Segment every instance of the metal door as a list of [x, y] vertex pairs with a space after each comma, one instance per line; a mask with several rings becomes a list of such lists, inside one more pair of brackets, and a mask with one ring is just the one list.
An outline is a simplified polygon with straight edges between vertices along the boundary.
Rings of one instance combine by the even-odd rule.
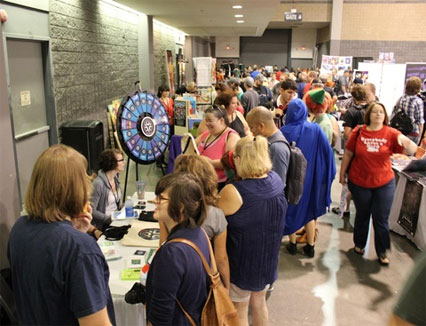
[[38, 41], [15, 39], [6, 39], [7, 50], [9, 79], [10, 104], [12, 116], [17, 160], [17, 168], [18, 172], [21, 202], [23, 202], [34, 164], [41, 152], [49, 147], [48, 132], [50, 128], [47, 123], [46, 112], [42, 49], [42, 44]]

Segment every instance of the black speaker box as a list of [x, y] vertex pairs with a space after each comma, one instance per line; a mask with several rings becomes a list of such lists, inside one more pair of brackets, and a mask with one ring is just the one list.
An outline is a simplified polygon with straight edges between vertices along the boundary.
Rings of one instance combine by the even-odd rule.
[[65, 122], [61, 127], [61, 133], [62, 143], [75, 149], [85, 156], [88, 162], [88, 173], [97, 172], [99, 168], [98, 161], [99, 156], [104, 149], [103, 123], [98, 120], [90, 120], [86, 121], [78, 120]]

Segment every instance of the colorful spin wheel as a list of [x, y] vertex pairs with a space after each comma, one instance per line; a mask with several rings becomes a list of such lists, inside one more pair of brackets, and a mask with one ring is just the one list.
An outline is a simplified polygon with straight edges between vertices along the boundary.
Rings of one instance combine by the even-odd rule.
[[150, 164], [160, 160], [167, 148], [170, 137], [170, 132], [169, 119], [165, 109], [157, 97], [149, 92], [136, 91], [133, 95], [128, 95], [122, 102], [117, 115], [117, 130], [119, 139], [123, 149], [129, 157], [131, 159], [140, 164]]

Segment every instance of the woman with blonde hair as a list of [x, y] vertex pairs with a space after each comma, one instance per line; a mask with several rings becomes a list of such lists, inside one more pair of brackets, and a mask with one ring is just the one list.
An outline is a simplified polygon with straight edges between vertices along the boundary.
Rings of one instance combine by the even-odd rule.
[[[186, 172], [196, 176], [199, 181], [200, 185], [203, 189], [205, 199], [207, 206], [207, 214], [206, 219], [201, 226], [206, 232], [212, 242], [217, 265], [220, 274], [225, 287], [229, 290], [230, 282], [228, 257], [226, 250], [227, 228], [226, 230], [227, 223], [223, 211], [217, 207], [218, 194], [217, 189], [217, 176], [212, 165], [205, 156], [183, 154], [178, 156], [175, 162], [174, 173]], [[164, 224], [160, 223], [160, 244], [165, 241], [169, 233]]]
[[108, 266], [102, 253], [94, 238], [85, 233], [89, 230], [92, 217], [89, 202], [91, 186], [89, 178], [86, 173], [87, 161], [82, 155], [70, 147], [63, 145], [55, 145], [44, 151], [35, 163], [24, 204], [27, 215], [20, 217], [11, 230], [8, 246], [8, 256], [12, 273], [12, 281], [20, 322], [27, 325], [95, 325], [108, 325], [115, 324], [113, 304], [108, 284], [109, 274]]
[[254, 325], [268, 325], [268, 312], [266, 304], [266, 290], [277, 278], [279, 252], [287, 207], [287, 202], [284, 195], [284, 185], [278, 174], [271, 170], [272, 164], [269, 157], [267, 138], [247, 136], [238, 141], [234, 155], [234, 159], [237, 173], [241, 180], [232, 182], [224, 187], [220, 194], [218, 205], [224, 212], [228, 222], [227, 250], [229, 258], [230, 272], [230, 295], [238, 311], [241, 325], [248, 326], [248, 307], [251, 306]]

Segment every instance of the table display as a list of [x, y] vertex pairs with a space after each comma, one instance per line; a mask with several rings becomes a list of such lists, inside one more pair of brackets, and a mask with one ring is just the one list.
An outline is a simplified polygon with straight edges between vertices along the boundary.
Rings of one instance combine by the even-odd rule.
[[[147, 247], [124, 246], [120, 241], [114, 241], [115, 259], [108, 259], [107, 261], [110, 273], [109, 286], [113, 300], [117, 326], [138, 325], [145, 326], [145, 308], [143, 304], [130, 305], [124, 301], [124, 296], [138, 280], [122, 280], [122, 272], [130, 267], [129, 262], [134, 263], [130, 258], [135, 257], [136, 251], [146, 251], [143, 257], [147, 257], [150, 252], [155, 250], [155, 249]], [[145, 211], [154, 211], [155, 205], [149, 202], [155, 197], [154, 192], [146, 192], [145, 195], [146, 204]], [[113, 220], [111, 225], [116, 226], [121, 226], [129, 224], [138, 219], [132, 218], [134, 219], [125, 218], [127, 219]], [[138, 202], [136, 192], [132, 197], [134, 202]], [[105, 242], [105, 238], [103, 235], [99, 240], [100, 243]], [[137, 210], [138, 216], [141, 210]], [[158, 223], [151, 223], [152, 225], [156, 224], [158, 227]]]

